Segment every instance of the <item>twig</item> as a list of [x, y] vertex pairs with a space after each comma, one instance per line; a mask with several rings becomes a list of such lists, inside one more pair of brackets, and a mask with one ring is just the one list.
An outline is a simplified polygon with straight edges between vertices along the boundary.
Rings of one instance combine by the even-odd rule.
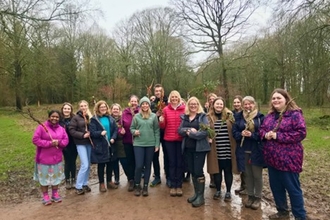
[[[244, 128], [243, 132], [248, 130], [249, 124], [249, 122], [246, 122], [245, 126], [245, 130]], [[245, 139], [245, 136], [243, 136], [241, 140], [240, 147], [242, 147]], [[248, 109], [247, 113], [248, 111], [247, 118], [249, 118], [250, 112]]]

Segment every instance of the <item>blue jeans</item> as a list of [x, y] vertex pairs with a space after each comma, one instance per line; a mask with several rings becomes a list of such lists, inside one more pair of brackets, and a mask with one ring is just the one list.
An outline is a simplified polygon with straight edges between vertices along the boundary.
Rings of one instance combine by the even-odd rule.
[[299, 175], [298, 173], [288, 172], [278, 170], [272, 167], [268, 167], [269, 181], [273, 196], [275, 201], [276, 207], [279, 212], [286, 211], [288, 210], [288, 206], [287, 202], [286, 191], [288, 192], [291, 204], [291, 209], [293, 214], [295, 218], [299, 218], [306, 219], [306, 212], [304, 207], [304, 203], [302, 191], [300, 186]]
[[77, 150], [80, 160], [80, 168], [77, 176], [76, 185], [76, 189], [82, 189], [83, 186], [88, 185], [89, 174], [90, 172], [91, 154], [91, 145], [77, 145]]
[[174, 188], [182, 188], [183, 177], [184, 167], [184, 163], [181, 146], [182, 141], [165, 141], [169, 164], [169, 178], [171, 182], [171, 187]]
[[135, 163], [135, 173], [134, 180], [135, 184], [140, 184], [141, 180], [142, 172], [143, 167], [144, 169], [144, 185], [148, 185], [150, 177], [151, 169], [151, 164], [153, 160], [154, 150], [155, 152], [155, 147], [142, 147], [134, 146]]

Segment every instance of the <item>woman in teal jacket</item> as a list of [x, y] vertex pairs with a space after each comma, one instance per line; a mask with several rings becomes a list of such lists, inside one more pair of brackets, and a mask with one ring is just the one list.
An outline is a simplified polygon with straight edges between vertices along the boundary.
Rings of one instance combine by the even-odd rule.
[[148, 185], [150, 177], [151, 168], [151, 164], [153, 159], [153, 154], [159, 150], [160, 141], [160, 137], [158, 120], [156, 114], [152, 113], [150, 107], [150, 100], [146, 97], [144, 97], [139, 101], [140, 109], [139, 113], [134, 116], [130, 129], [133, 136], [133, 142], [135, 158], [135, 175], [134, 179], [135, 185], [135, 195], [140, 197], [141, 191], [141, 186], [140, 186], [142, 170], [144, 167], [144, 184], [142, 194], [144, 196], [148, 196]]

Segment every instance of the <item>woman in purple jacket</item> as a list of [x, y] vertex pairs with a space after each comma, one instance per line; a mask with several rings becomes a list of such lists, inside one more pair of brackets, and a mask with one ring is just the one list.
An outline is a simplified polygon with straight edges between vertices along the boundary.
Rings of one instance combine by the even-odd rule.
[[306, 212], [304, 206], [303, 196], [299, 180], [299, 174], [302, 170], [303, 156], [303, 147], [301, 142], [306, 136], [306, 126], [302, 112], [290, 96], [287, 91], [280, 89], [275, 89], [272, 93], [271, 97], [269, 114], [265, 118], [260, 130], [260, 135], [264, 142], [263, 152], [265, 161], [268, 166], [269, 178], [270, 185], [278, 212], [268, 217], [271, 219], [279, 219], [289, 217], [288, 205], [287, 203], [286, 192], [288, 192], [290, 199], [292, 212], [296, 220], [306, 220]]
[[[58, 186], [64, 178], [63, 166], [62, 159], [62, 150], [67, 146], [68, 142], [68, 137], [66, 132], [64, 128], [59, 125], [60, 112], [56, 110], [51, 110], [48, 115], [49, 119], [44, 123], [39, 125], [34, 133], [32, 141], [35, 146], [36, 144], [36, 153], [35, 160], [36, 164], [34, 176], [34, 179], [39, 182], [41, 186], [41, 190], [43, 194], [43, 198], [42, 203], [45, 205], [50, 205], [54, 202], [61, 202], [62, 200], [58, 192]], [[52, 196], [50, 199], [48, 192], [48, 186], [51, 186], [52, 190]]]

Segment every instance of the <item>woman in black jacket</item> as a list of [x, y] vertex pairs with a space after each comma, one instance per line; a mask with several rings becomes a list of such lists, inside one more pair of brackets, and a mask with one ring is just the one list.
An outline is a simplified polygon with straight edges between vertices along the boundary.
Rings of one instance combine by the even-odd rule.
[[118, 130], [117, 125], [114, 119], [110, 114], [110, 109], [107, 103], [101, 100], [97, 102], [94, 108], [94, 115], [91, 120], [90, 127], [91, 136], [94, 146], [92, 150], [91, 162], [98, 164], [98, 168], [99, 188], [100, 192], [106, 192], [104, 181], [104, 170], [106, 166], [107, 189], [117, 189], [118, 187], [112, 180], [112, 159], [116, 161], [116, 152], [113, 152], [115, 148], [111, 148], [111, 145], [114, 144], [117, 134]]

